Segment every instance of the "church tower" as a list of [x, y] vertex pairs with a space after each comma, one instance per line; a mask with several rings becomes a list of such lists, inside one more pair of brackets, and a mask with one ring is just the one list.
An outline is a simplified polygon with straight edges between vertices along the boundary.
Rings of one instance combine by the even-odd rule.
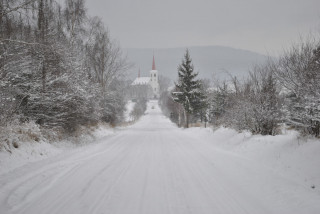
[[155, 61], [154, 55], [153, 54], [152, 70], [150, 72], [150, 85], [152, 88], [154, 96], [154, 98], [159, 98], [159, 92], [160, 94], [159, 87], [159, 82], [158, 71], [156, 70]]

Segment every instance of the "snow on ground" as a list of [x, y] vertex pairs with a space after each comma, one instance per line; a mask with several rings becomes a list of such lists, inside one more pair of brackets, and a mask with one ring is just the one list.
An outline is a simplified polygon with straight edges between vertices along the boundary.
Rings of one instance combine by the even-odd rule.
[[133, 110], [136, 103], [131, 101], [132, 100], [129, 100], [126, 105], [126, 110], [124, 114], [125, 120], [126, 122], [130, 122], [133, 121], [133, 117], [130, 115]]
[[[11, 145], [10, 152], [5, 151], [7, 150], [0, 151], [0, 175], [7, 173], [15, 169], [23, 166], [27, 164], [46, 159], [50, 157], [55, 156], [61, 153], [76, 149], [80, 146], [86, 146], [90, 143], [95, 142], [100, 142], [96, 139], [106, 139], [107, 136], [111, 136], [115, 134], [115, 130], [105, 125], [100, 125], [92, 130], [81, 133], [78, 137], [71, 137], [67, 139], [60, 141], [49, 143], [47, 140], [40, 137], [39, 141], [34, 141], [28, 138], [26, 139], [20, 137], [14, 136], [10, 136], [10, 138], [16, 140], [20, 140], [18, 143], [19, 147], [14, 149]], [[40, 136], [40, 132], [36, 135]], [[15, 135], [17, 133], [11, 132]]]
[[253, 136], [248, 133], [238, 133], [231, 129], [221, 128], [215, 131], [202, 128], [179, 129], [162, 114], [156, 102], [148, 102], [147, 112], [137, 123], [105, 138], [101, 138], [98, 143], [62, 152], [55, 156], [23, 166], [0, 176], [0, 205], [1, 213], [64, 213], [157, 214], [169, 213], [178, 214], [192, 213], [199, 214], [237, 214], [248, 213], [270, 214], [274, 213], [289, 214], [301, 213], [316, 214], [320, 213], [319, 152], [320, 144], [319, 140], [298, 140], [297, 133], [292, 132], [279, 136]]
[[0, 176], [16, 168], [23, 166], [28, 163], [30, 163], [44, 159], [49, 158], [47, 157], [53, 156], [62, 152], [62, 149], [60, 149], [48, 143], [44, 142], [35, 143], [33, 142], [24, 142], [16, 149], [12, 149], [12, 153], [6, 152], [0, 152]]
[[194, 128], [185, 131], [191, 134], [197, 134], [212, 140], [213, 146], [229, 151], [259, 163], [263, 166], [271, 169], [275, 172], [286, 176], [307, 188], [315, 188], [314, 191], [320, 192], [320, 170], [316, 169], [320, 166], [320, 140], [309, 137], [310, 138], [300, 138], [298, 132], [291, 130], [282, 135], [272, 136], [253, 135], [248, 132], [239, 133], [231, 129], [222, 127], [214, 131], [210, 129]]

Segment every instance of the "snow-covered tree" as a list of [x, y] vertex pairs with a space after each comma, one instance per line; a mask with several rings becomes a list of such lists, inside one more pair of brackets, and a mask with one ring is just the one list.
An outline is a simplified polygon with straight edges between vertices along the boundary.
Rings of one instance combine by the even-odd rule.
[[[60, 129], [69, 132], [75, 131], [79, 125], [94, 124], [101, 120], [112, 123], [116, 121], [120, 121], [124, 110], [124, 98], [121, 75], [124, 71], [125, 58], [122, 57], [120, 48], [116, 43], [112, 42], [102, 23], [96, 25], [87, 17], [83, 0], [66, 0], [66, 7], [62, 8], [58, 1], [52, 0], [21, 0], [5, 1], [0, 0], [0, 49], [0, 125], [4, 125], [17, 118], [20, 122], [34, 121], [43, 127]], [[88, 59], [101, 59], [100, 62]], [[100, 37], [96, 35], [105, 35]]]
[[285, 116], [285, 120], [288, 124], [297, 128], [305, 133], [319, 136], [320, 128], [320, 72], [320, 41], [315, 39], [314, 40], [302, 41], [300, 44], [292, 46], [292, 48], [284, 53], [280, 58], [275, 73], [284, 89], [286, 97], [286, 104], [283, 109]]
[[281, 121], [280, 109], [281, 105], [281, 100], [279, 94], [279, 88], [277, 84], [277, 81], [273, 73], [274, 64], [270, 62], [261, 66], [256, 65], [247, 80], [240, 82], [234, 77], [229, 85], [225, 81], [221, 84], [217, 84], [213, 92], [211, 92], [210, 101], [210, 120], [212, 124], [228, 126], [240, 130], [248, 130], [255, 134], [272, 135], [276, 134], [277, 127]]
[[180, 103], [183, 107], [185, 119], [185, 125], [188, 129], [189, 125], [190, 119], [191, 114], [198, 112], [203, 108], [203, 104], [205, 101], [205, 95], [201, 89], [201, 81], [196, 79], [198, 73], [194, 72], [194, 67], [192, 63], [188, 49], [187, 48], [184, 58], [178, 68], [178, 81], [175, 85], [176, 89], [172, 94], [175, 102]]
[[99, 89], [97, 96], [99, 97], [98, 102], [100, 104], [100, 108], [103, 121], [108, 122], [113, 122], [115, 118], [123, 114], [124, 108], [120, 108], [123, 104], [125, 96], [124, 94], [120, 95], [117, 91], [121, 91], [125, 90], [115, 86], [120, 83], [124, 73], [128, 66], [120, 48], [110, 37], [102, 22], [99, 18], [95, 17], [90, 19], [89, 36], [86, 45], [86, 59], [87, 71], [92, 81], [98, 85]]
[[261, 66], [256, 66], [253, 73], [251, 73], [252, 87], [252, 92], [250, 97], [249, 95], [249, 101], [250, 101], [253, 119], [253, 125], [254, 125], [251, 129], [253, 133], [257, 133], [265, 135], [275, 135], [278, 125], [281, 121], [281, 112], [280, 114], [281, 100], [279, 94], [280, 92], [278, 84], [273, 72], [274, 65], [270, 62], [266, 64]]
[[224, 115], [227, 109], [228, 90], [228, 87], [225, 81], [224, 83], [223, 81], [222, 85], [216, 85], [214, 89], [210, 92], [209, 101], [209, 119], [208, 117], [209, 122], [213, 123], [214, 124], [218, 124], [219, 122], [220, 117]]

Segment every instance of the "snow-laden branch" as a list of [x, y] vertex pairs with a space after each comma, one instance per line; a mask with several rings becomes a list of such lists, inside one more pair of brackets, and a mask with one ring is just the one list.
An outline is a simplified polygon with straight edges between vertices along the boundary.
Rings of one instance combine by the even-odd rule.
[[0, 19], [10, 13], [18, 10], [25, 7], [26, 6], [38, 0], [30, 0], [28, 1], [27, 1], [13, 8], [10, 8], [8, 5], [8, 8], [4, 10], [3, 11], [0, 15]]
[[34, 45], [49, 46], [41, 43], [31, 43], [19, 40], [4, 39], [0, 39], [0, 44], [3, 44], [5, 42], [9, 42], [22, 44], [27, 45]]

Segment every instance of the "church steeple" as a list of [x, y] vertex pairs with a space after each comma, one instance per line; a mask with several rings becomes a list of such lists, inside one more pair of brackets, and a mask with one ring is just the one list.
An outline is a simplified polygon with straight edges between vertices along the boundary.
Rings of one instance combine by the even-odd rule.
[[138, 76], [140, 79], [140, 66], [139, 68]]
[[153, 56], [153, 61], [152, 66], [152, 70], [156, 70], [155, 62], [154, 53]]

